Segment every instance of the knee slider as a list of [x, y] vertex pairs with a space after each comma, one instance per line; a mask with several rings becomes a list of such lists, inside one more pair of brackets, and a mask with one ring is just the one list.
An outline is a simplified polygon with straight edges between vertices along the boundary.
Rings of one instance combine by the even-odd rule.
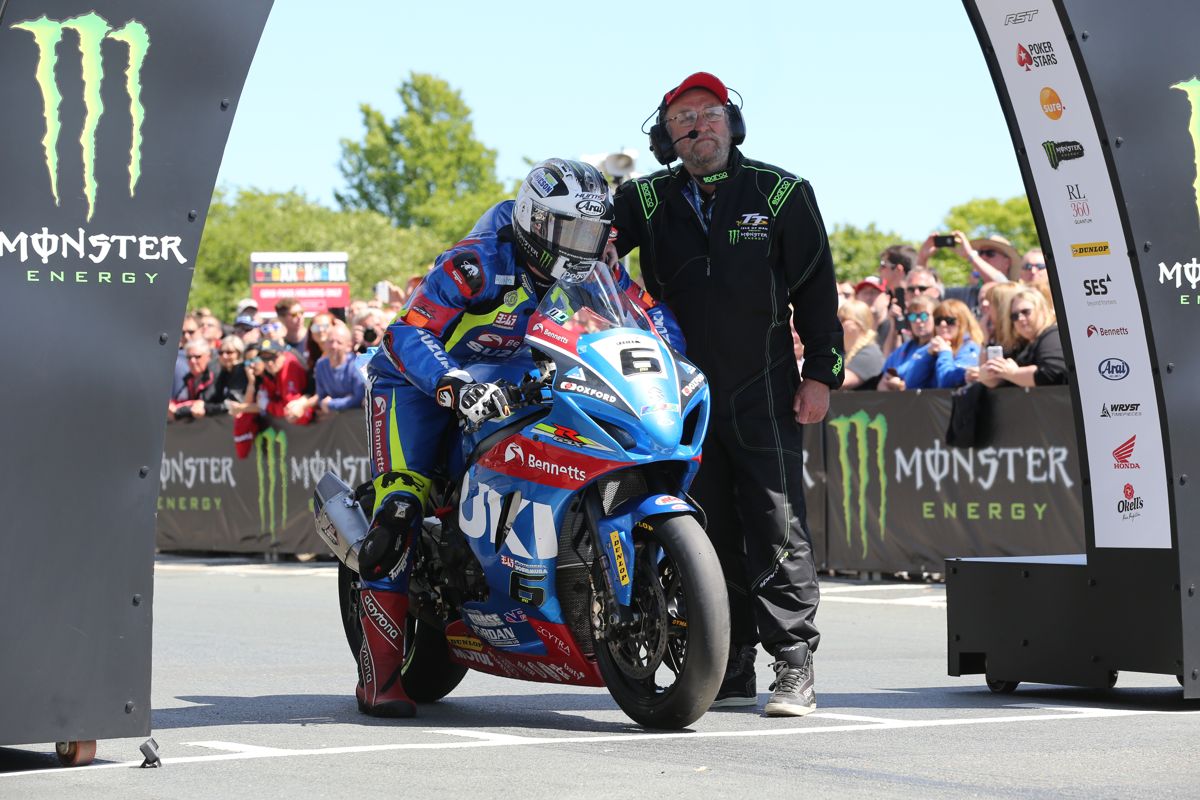
[[411, 532], [420, 522], [422, 517], [420, 504], [412, 498], [404, 495], [395, 495], [385, 499], [374, 515], [372, 526], [364, 540], [359, 553], [359, 565], [360, 575], [369, 580], [381, 580], [385, 578], [393, 578], [407, 568], [410, 545]]

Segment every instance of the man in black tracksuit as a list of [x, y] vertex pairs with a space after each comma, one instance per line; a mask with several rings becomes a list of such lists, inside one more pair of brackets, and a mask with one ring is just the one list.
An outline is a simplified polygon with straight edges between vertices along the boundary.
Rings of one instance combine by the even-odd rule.
[[[709, 377], [714, 408], [701, 468], [691, 491], [707, 515], [708, 531], [723, 565], [731, 603], [730, 665], [714, 706], [756, 704], [755, 643], [760, 641], [775, 658], [776, 682], [765, 710], [768, 715], [805, 715], [815, 708], [811, 658], [820, 638], [814, 623], [819, 594], [810, 538], [805, 520], [801, 423], [819, 422], [827, 413], [830, 388], [841, 386], [844, 364], [834, 271], [824, 227], [809, 184], [775, 167], [745, 158], [736, 148], [746, 131], [738, 108], [728, 102], [727, 88], [715, 76], [697, 72], [664, 96], [650, 140], [660, 163], [671, 163], [677, 150], [684, 169], [661, 171], [623, 185], [616, 195], [616, 249], [621, 256], [638, 246], [645, 288], [675, 313], [687, 341], [688, 355]], [[790, 327], [793, 323], [805, 347], [803, 376], [797, 371]]]

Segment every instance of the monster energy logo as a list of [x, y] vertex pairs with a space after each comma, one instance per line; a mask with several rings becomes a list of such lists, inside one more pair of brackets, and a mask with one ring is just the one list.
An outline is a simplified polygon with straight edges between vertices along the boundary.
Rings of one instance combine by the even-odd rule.
[[141, 72], [150, 43], [146, 27], [134, 19], [114, 31], [108, 22], [93, 12], [59, 22], [44, 17], [15, 24], [12, 29], [29, 31], [40, 51], [35, 76], [43, 98], [46, 132], [42, 141], [52, 194], [56, 206], [60, 205], [57, 146], [61, 127], [59, 112], [62, 100], [56, 80], [57, 48], [66, 29], [76, 33], [82, 60], [81, 67], [85, 113], [80, 141], [83, 159], [83, 186], [88, 208], [86, 220], [91, 221], [95, 208], [97, 185], [95, 174], [96, 132], [104, 112], [101, 90], [104, 74], [101, 46], [106, 39], [124, 44], [128, 50], [125, 84], [130, 101], [130, 113], [132, 124], [129, 169], [129, 195], [133, 198], [140, 175], [142, 134], [145, 112], [141, 100]]
[[1193, 146], [1193, 152], [1196, 174], [1193, 186], [1196, 199], [1198, 214], [1200, 214], [1200, 78], [1194, 76], [1192, 79], [1175, 84], [1171, 88], [1185, 92], [1190, 103], [1191, 110], [1188, 128]]
[[258, 434], [254, 442], [255, 456], [258, 484], [258, 502], [261, 532], [270, 535], [272, 543], [276, 538], [276, 532], [287, 520], [287, 433], [281, 430], [269, 429]]
[[736, 245], [739, 235], [739, 230], [735, 228], [728, 231], [729, 239], [729, 243], [732, 245]]
[[[872, 464], [869, 455], [869, 433], [874, 431], [874, 471], [878, 474], [879, 522], [878, 536], [881, 540], [885, 537], [887, 505], [887, 476], [884, 459], [887, 434], [887, 420], [881, 413], [872, 418], [862, 409], [853, 414], [831, 419], [828, 425], [835, 431], [838, 441], [838, 461], [841, 472], [841, 488], [847, 545], [852, 541], [853, 497], [856, 501], [859, 530], [863, 557], [867, 556], [869, 543], [867, 505], [871, 490]], [[852, 459], [851, 443], [852, 432], [854, 443]]]
[[554, 259], [553, 253], [543, 250], [539, 258], [541, 267], [548, 267]]
[[1082, 158], [1085, 150], [1079, 142], [1071, 141], [1056, 142], [1052, 140], [1043, 142], [1044, 151], [1052, 168], [1057, 170], [1062, 161]]

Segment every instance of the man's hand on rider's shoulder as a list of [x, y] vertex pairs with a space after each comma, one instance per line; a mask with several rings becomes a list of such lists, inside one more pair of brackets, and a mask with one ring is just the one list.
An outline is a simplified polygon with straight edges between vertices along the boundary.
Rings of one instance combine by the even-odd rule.
[[830, 397], [830, 388], [825, 384], [812, 379], [802, 379], [794, 399], [793, 408], [797, 423], [804, 424], [820, 422], [826, 415], [829, 407]]

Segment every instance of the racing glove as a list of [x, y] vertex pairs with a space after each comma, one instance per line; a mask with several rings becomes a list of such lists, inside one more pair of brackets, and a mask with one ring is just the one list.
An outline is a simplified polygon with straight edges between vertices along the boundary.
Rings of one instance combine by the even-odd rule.
[[436, 387], [435, 397], [438, 404], [453, 410], [469, 422], [476, 426], [489, 419], [509, 417], [512, 413], [507, 393], [497, 384], [472, 382], [470, 374], [463, 370], [452, 370], [441, 378]]

